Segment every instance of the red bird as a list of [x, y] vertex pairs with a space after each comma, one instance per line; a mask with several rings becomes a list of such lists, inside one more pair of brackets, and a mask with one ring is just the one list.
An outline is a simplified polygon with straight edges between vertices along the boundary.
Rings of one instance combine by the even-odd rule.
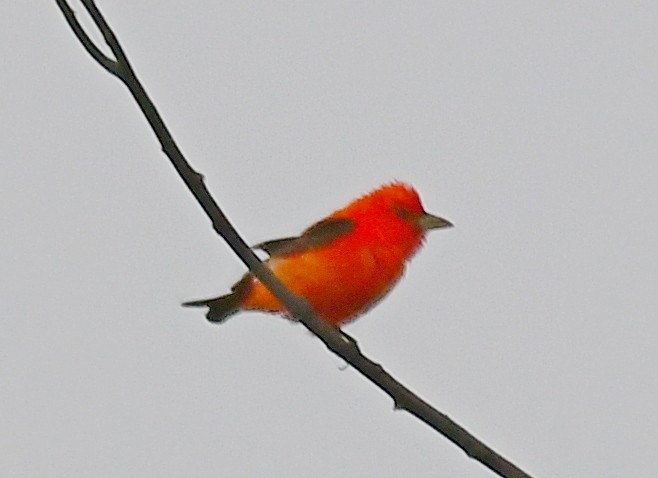
[[[293, 292], [306, 298], [320, 318], [337, 327], [355, 318], [369, 309], [387, 294], [403, 274], [405, 264], [420, 247], [428, 230], [453, 226], [448, 220], [426, 213], [416, 191], [409, 185], [398, 182], [383, 186], [357, 199], [306, 229], [300, 236], [269, 241], [256, 245], [270, 256], [265, 262], [278, 278]], [[214, 298], [187, 302], [183, 306], [208, 306], [207, 319], [213, 322], [222, 322], [240, 310], [257, 310], [287, 314], [279, 300], [250, 273], [246, 273], [233, 287], [230, 294]]]

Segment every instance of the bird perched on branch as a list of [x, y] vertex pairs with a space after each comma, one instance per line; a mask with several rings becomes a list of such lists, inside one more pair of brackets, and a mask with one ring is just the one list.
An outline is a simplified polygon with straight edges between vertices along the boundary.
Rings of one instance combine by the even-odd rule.
[[[448, 220], [425, 212], [417, 193], [411, 186], [401, 182], [395, 182], [383, 186], [357, 199], [306, 229], [300, 236], [269, 241], [253, 246], [269, 254], [266, 264], [291, 291], [306, 298], [320, 318], [337, 327], [355, 318], [369, 309], [388, 293], [403, 274], [405, 264], [420, 248], [428, 230], [453, 226]], [[287, 314], [281, 302], [251, 273], [247, 273], [232, 288], [231, 293], [214, 298], [185, 302], [184, 306], [205, 306], [209, 308], [207, 315], [208, 321], [220, 323], [241, 310], [256, 310]]]

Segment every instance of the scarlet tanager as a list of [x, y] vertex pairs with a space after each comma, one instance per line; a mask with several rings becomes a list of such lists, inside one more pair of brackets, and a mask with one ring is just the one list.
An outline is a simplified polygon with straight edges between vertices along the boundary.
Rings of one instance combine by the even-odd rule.
[[[417, 193], [411, 186], [401, 182], [395, 182], [383, 186], [357, 199], [306, 229], [300, 236], [268, 241], [254, 246], [269, 254], [266, 264], [291, 291], [306, 298], [320, 318], [337, 327], [356, 318], [382, 299], [401, 277], [406, 263], [420, 247], [428, 230], [453, 226], [449, 221], [425, 212]], [[185, 302], [184, 306], [209, 306], [208, 321], [221, 323], [240, 310], [257, 310], [287, 314], [279, 300], [251, 274], [247, 273], [232, 288], [231, 293], [215, 298]]]

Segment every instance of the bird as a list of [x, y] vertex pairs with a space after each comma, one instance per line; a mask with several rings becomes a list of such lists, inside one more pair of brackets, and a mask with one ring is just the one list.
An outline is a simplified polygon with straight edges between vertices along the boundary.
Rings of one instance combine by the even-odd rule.
[[[357, 318], [379, 302], [402, 277], [406, 263], [422, 247], [427, 231], [454, 226], [450, 221], [425, 211], [417, 191], [409, 184], [399, 181], [385, 184], [355, 200], [304, 230], [299, 236], [266, 241], [252, 247], [270, 255], [264, 262], [291, 291], [306, 298], [318, 316], [327, 323], [337, 328]], [[188, 301], [181, 305], [188, 307], [208, 307], [207, 318], [210, 322], [221, 323], [240, 311], [255, 310], [282, 315], [293, 320], [282, 303], [249, 271], [233, 286], [228, 294], [206, 299]]]

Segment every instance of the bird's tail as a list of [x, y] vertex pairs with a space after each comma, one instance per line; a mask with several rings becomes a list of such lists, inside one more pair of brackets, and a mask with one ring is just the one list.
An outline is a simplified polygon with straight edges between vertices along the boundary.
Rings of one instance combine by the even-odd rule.
[[206, 315], [207, 318], [210, 322], [221, 323], [228, 319], [229, 317], [238, 312], [240, 305], [240, 300], [239, 295], [234, 292], [226, 295], [214, 298], [191, 301], [181, 304], [186, 307], [200, 307], [207, 306], [209, 309]]

